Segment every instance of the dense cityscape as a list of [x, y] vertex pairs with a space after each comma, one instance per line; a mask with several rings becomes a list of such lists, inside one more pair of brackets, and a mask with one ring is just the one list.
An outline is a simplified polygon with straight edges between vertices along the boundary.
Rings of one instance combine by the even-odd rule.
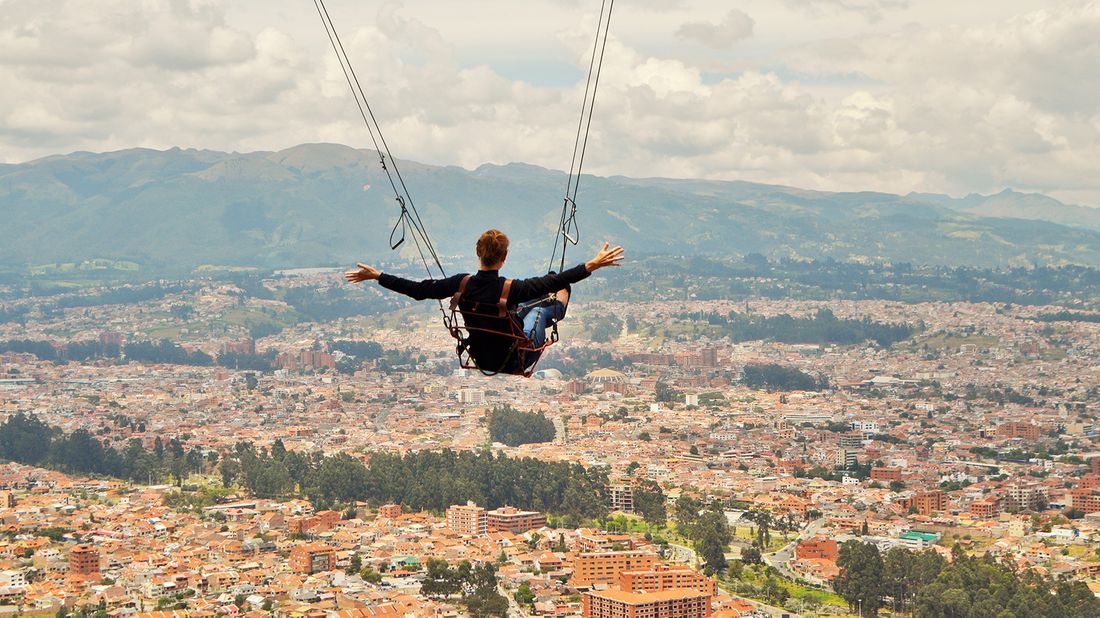
[[1100, 388], [1100, 326], [1094, 313], [1052, 305], [993, 302], [770, 298], [658, 300], [580, 300], [561, 326], [562, 336], [532, 379], [481, 376], [457, 367], [452, 340], [432, 312], [367, 289], [348, 292], [335, 271], [303, 270], [268, 275], [47, 291], [6, 286], [0, 330], [1, 458], [0, 602], [8, 615], [559, 616], [1093, 616], [1100, 612], [1100, 432], [1095, 417]]

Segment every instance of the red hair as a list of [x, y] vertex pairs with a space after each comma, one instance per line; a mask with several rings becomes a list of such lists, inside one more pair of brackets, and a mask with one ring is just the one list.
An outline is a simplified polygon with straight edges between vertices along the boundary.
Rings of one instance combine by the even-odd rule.
[[483, 266], [491, 266], [499, 263], [504, 260], [507, 255], [509, 244], [509, 239], [504, 233], [496, 229], [490, 229], [481, 235], [476, 244], [476, 253], [480, 260]]

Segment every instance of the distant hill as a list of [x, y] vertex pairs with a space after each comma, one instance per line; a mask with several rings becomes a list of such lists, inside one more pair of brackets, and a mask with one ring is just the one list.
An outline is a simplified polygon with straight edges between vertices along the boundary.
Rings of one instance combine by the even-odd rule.
[[1053, 198], [1040, 194], [1022, 193], [1007, 189], [998, 194], [987, 196], [972, 194], [960, 199], [934, 194], [911, 194], [910, 197], [976, 216], [1013, 218], [1044, 221], [1094, 230], [1100, 230], [1100, 209], [1081, 206], [1067, 205]]
[[[310, 143], [278, 152], [232, 153], [175, 149], [164, 151], [137, 149], [102, 154], [78, 153], [0, 167], [0, 266], [20, 268], [97, 259], [132, 262], [148, 273], [182, 273], [203, 265], [278, 267], [350, 264], [357, 260], [393, 259], [385, 242], [398, 210], [373, 152], [336, 145]], [[960, 200], [926, 194], [830, 193], [751, 183], [585, 176], [581, 182], [579, 206], [583, 250], [570, 257], [578, 259], [604, 238], [623, 243], [636, 253], [739, 255], [756, 252], [770, 256], [913, 262], [919, 264], [994, 266], [1076, 263], [1100, 266], [1100, 219], [1092, 209], [1064, 205], [1048, 197], [1007, 192], [991, 197], [973, 196]], [[488, 165], [472, 170], [399, 162], [411, 192], [440, 251], [449, 256], [470, 256], [475, 236], [488, 227], [501, 227], [513, 237], [513, 263], [532, 270], [548, 260], [566, 175], [526, 164]]]

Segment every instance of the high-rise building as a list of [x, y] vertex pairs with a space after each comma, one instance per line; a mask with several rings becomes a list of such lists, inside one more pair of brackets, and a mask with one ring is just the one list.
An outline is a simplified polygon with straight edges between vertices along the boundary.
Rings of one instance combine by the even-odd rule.
[[378, 512], [379, 516], [386, 518], [393, 519], [401, 516], [402, 512], [402, 508], [400, 504], [387, 504], [379, 507]]
[[644, 551], [611, 551], [603, 552], [582, 553], [574, 559], [574, 573], [570, 583], [577, 588], [587, 588], [600, 584], [612, 584], [618, 581], [621, 573], [626, 571], [647, 570], [654, 568], [660, 561], [655, 554]]
[[1026, 422], [1006, 422], [997, 427], [997, 436], [1002, 439], [1020, 438], [1029, 441], [1036, 441], [1040, 439], [1040, 428], [1032, 423]]
[[692, 589], [671, 589], [663, 591], [642, 593], [613, 590], [587, 592], [583, 599], [583, 618], [654, 618], [658, 617], [693, 618], [709, 618], [711, 614], [711, 603], [713, 595]]
[[547, 525], [546, 517], [541, 513], [533, 511], [522, 511], [510, 506], [506, 506], [486, 513], [486, 526], [488, 532], [497, 532], [506, 531], [518, 534], [530, 530], [541, 528]]
[[716, 582], [702, 573], [686, 565], [671, 566], [663, 564], [659, 564], [650, 569], [633, 570], [621, 572], [619, 578], [619, 588], [624, 591], [631, 592], [657, 592], [672, 589], [691, 589], [711, 595], [715, 594]]
[[98, 551], [94, 546], [85, 544], [73, 546], [69, 556], [69, 570], [71, 574], [82, 576], [94, 576], [99, 573], [100, 565], [100, 556]]
[[459, 403], [462, 404], [478, 405], [483, 404], [485, 400], [483, 391], [479, 389], [465, 388], [459, 391], [458, 395]]
[[609, 506], [612, 511], [620, 511], [624, 513], [634, 513], [634, 489], [632, 484], [628, 483], [619, 483], [608, 486], [608, 490]]
[[940, 490], [930, 490], [932, 491], [920, 492], [898, 498], [896, 501], [899, 506], [906, 510], [914, 510], [917, 514], [924, 515], [930, 515], [936, 512], [942, 512], [947, 510], [948, 506], [948, 499], [946, 493]]
[[311, 574], [335, 570], [336, 566], [336, 558], [335, 549], [326, 545], [318, 543], [311, 543], [294, 547], [291, 551], [289, 562], [290, 569], [295, 572], [305, 574]]
[[488, 520], [486, 510], [469, 501], [466, 505], [457, 505], [449, 507], [446, 513], [446, 527], [451, 530], [460, 534], [475, 536], [487, 534], [488, 528]]

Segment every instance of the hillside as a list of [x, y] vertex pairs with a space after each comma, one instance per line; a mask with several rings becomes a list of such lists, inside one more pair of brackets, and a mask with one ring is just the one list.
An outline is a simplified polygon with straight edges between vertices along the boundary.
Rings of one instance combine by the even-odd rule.
[[[175, 149], [164, 151], [137, 149], [102, 154], [78, 153], [0, 167], [0, 267], [17, 268], [99, 259], [131, 261], [146, 273], [182, 273], [203, 265], [278, 267], [349, 264], [362, 259], [393, 259], [385, 242], [397, 210], [374, 153], [336, 145], [311, 144], [276, 152], [234, 153]], [[754, 183], [585, 177], [581, 185], [579, 216], [585, 252], [603, 238], [622, 243], [636, 253], [741, 255], [756, 252], [771, 256], [989, 266], [1074, 263], [1100, 265], [1100, 228], [1089, 209], [1067, 206], [1047, 197], [1007, 192], [983, 199], [916, 194], [901, 196], [878, 193], [827, 193]], [[565, 183], [565, 174], [527, 165], [484, 166], [474, 170], [400, 162], [409, 188], [442, 254], [467, 257], [478, 232], [496, 226], [512, 235], [515, 261], [530, 268], [547, 260]]]

